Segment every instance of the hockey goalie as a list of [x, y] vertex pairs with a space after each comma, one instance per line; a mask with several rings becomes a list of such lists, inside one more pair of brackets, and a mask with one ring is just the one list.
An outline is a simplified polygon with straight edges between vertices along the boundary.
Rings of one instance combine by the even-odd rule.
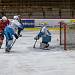
[[40, 48], [43, 49], [49, 49], [49, 42], [51, 42], [51, 34], [48, 29], [47, 24], [46, 22], [45, 22], [41, 24], [42, 26], [40, 31], [36, 37], [33, 38], [36, 40], [40, 40], [38, 39], [42, 38], [42, 42], [40, 42]]

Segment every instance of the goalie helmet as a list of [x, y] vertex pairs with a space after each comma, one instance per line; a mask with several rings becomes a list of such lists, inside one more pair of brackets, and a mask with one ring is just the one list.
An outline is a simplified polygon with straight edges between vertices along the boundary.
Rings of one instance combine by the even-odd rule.
[[40, 24], [43, 26], [41, 27], [46, 26], [49, 24], [46, 22], [44, 22]]

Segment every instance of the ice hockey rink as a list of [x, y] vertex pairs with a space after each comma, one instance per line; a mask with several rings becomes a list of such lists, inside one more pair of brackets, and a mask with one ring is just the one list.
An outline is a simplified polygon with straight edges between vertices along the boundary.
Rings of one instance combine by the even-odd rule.
[[38, 33], [40, 31], [22, 31], [22, 34], [23, 36], [16, 40], [16, 41], [13, 47], [12, 48], [10, 53], [5, 53], [5, 49], [4, 51], [5, 45], [5, 40], [2, 47], [2, 49], [0, 49], [0, 75], [74, 75], [75, 73], [75, 50], [65, 50], [60, 46], [59, 41], [60, 40], [59, 37], [59, 31], [51, 31], [52, 35], [52, 39], [50, 43], [49, 42], [50, 46], [50, 50], [45, 50], [39, 49], [39, 46], [41, 39], [37, 41], [36, 46], [36, 48], [33, 48], [33, 46], [35, 42], [34, 38]]

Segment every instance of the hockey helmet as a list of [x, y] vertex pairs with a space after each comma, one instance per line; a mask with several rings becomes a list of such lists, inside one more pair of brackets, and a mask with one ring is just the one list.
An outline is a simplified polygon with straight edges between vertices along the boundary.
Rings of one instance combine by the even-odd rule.
[[14, 16], [13, 19], [18, 20], [20, 18], [18, 16]]
[[2, 19], [4, 21], [8, 20], [7, 19], [6, 16], [3, 16]]

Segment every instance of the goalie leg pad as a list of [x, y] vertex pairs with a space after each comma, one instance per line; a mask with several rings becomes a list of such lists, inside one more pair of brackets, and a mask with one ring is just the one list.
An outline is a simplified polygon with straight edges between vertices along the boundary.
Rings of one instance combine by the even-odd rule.
[[50, 47], [49, 46], [49, 44], [41, 43], [40, 44], [40, 48], [43, 49]]

